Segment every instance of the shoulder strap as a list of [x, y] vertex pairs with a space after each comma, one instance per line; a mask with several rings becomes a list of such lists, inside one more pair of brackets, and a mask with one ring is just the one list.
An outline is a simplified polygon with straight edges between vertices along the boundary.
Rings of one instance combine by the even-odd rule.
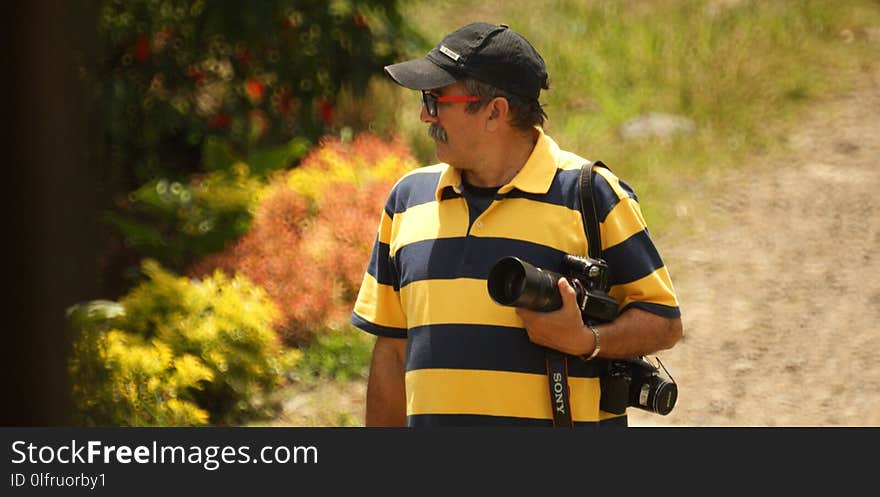
[[[546, 348], [546, 365], [548, 374], [551, 405], [551, 410], [553, 414], [553, 426], [559, 428], [566, 427], [573, 428], [574, 425], [570, 410], [570, 393], [568, 387], [568, 370], [567, 357], [560, 352], [553, 349]], [[597, 259], [601, 257], [601, 245], [598, 219], [592, 189], [592, 173], [593, 167], [604, 167], [608, 169], [601, 161], [583, 164], [579, 175], [578, 186], [583, 224], [588, 241], [589, 257]]]
[[592, 173], [594, 167], [602, 167], [610, 170], [605, 164], [600, 161], [591, 162], [593, 163], [588, 162], [583, 165], [580, 172], [578, 185], [582, 218], [583, 223], [588, 242], [588, 255], [592, 258], [601, 258], [601, 241], [599, 228], [599, 224], [593, 192]]

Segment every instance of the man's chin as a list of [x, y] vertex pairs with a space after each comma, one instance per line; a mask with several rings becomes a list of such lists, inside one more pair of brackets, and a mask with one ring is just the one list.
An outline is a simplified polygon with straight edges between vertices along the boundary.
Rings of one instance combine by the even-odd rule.
[[434, 139], [435, 149], [435, 156], [439, 161], [444, 162], [446, 161], [447, 152], [446, 148], [446, 144], [440, 140]]

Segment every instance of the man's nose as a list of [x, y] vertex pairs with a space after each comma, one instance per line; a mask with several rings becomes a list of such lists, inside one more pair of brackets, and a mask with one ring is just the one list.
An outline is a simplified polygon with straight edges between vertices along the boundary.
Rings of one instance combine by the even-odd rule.
[[424, 104], [421, 107], [420, 119], [422, 122], [429, 123], [437, 122], [437, 117], [433, 117], [428, 113], [427, 108]]

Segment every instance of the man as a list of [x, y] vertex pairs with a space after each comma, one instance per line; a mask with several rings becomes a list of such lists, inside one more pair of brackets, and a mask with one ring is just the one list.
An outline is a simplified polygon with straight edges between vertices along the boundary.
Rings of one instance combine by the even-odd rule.
[[538, 100], [541, 89], [549, 89], [544, 61], [527, 40], [504, 25], [473, 23], [446, 36], [425, 58], [396, 64], [384, 68], [396, 83], [422, 92], [421, 120], [428, 124], [441, 163], [415, 170], [401, 178], [390, 193], [379, 226], [377, 239], [351, 319], [351, 323], [377, 336], [367, 385], [366, 426], [554, 425], [545, 348], [567, 353], [570, 410], [574, 426], [626, 425], [626, 416], [600, 411], [600, 376], [607, 368], [607, 359], [643, 355], [672, 347], [682, 335], [678, 305], [669, 276], [648, 235], [634, 192], [607, 169], [595, 168], [592, 173], [604, 256], [611, 269], [611, 295], [619, 301], [621, 313], [614, 321], [594, 326], [584, 324], [571, 286], [563, 277], [558, 283], [564, 306], [553, 312], [536, 312], [495, 304], [488, 294], [486, 281], [493, 263], [503, 256], [516, 256], [536, 266], [560, 273], [563, 254], [587, 255], [587, 240], [581, 220], [576, 181], [585, 159], [560, 149], [541, 129], [546, 116]]

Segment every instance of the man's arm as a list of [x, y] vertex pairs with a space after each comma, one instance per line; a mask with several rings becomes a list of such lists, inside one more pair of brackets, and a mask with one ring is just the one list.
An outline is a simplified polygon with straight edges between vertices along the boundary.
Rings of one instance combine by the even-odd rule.
[[368, 381], [366, 401], [366, 416], [365, 423], [367, 427], [380, 426], [406, 426], [405, 368], [406, 352], [406, 339], [378, 337], [374, 347]]
[[[673, 347], [683, 335], [682, 326], [680, 318], [665, 318], [637, 308], [631, 308], [620, 314], [612, 323], [605, 323], [595, 326], [600, 335], [600, 357], [611, 358], [622, 358], [650, 354]], [[573, 355], [590, 355], [595, 347], [595, 337], [583, 322], [576, 301], [575, 291], [564, 278], [559, 278], [559, 288], [564, 306], [558, 310], [550, 312], [537, 312], [517, 307], [516, 312], [524, 321], [529, 338], [532, 342]]]

